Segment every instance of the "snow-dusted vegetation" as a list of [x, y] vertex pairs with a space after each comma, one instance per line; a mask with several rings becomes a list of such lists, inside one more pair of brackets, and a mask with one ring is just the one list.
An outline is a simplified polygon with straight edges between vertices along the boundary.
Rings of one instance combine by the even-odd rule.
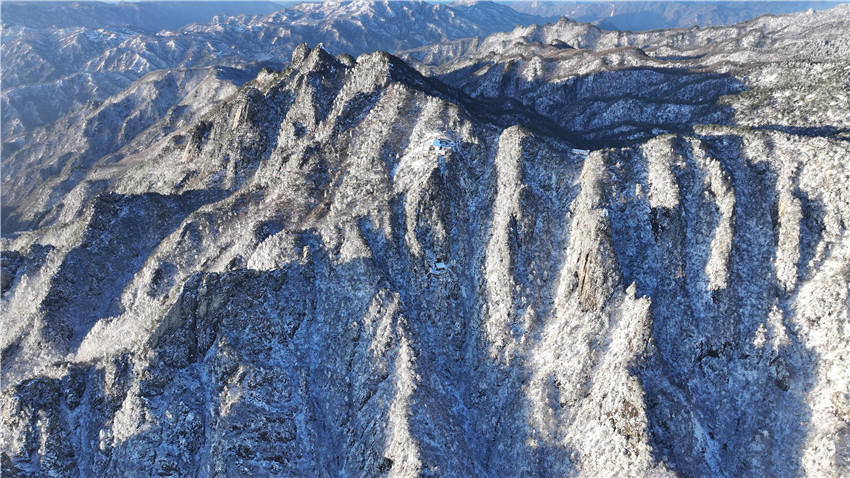
[[[27, 133], [3, 159], [0, 441], [2, 476], [847, 476], [850, 472], [850, 156], [848, 89], [850, 10], [845, 5], [828, 11], [760, 18], [736, 26], [613, 33], [566, 20], [480, 39], [439, 44], [408, 56], [416, 68], [385, 52], [338, 56], [326, 46], [292, 45], [285, 67], [235, 71], [224, 67], [156, 70], [122, 92]], [[385, 19], [422, 6], [368, 5], [358, 1], [343, 12]], [[299, 22], [332, 17], [330, 6], [303, 6]]]

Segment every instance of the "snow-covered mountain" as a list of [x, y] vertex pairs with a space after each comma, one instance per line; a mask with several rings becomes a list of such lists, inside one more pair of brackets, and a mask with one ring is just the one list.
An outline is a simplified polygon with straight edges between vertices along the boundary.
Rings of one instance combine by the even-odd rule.
[[[410, 63], [388, 53], [338, 54], [327, 46], [297, 45], [283, 68], [174, 68], [149, 72], [103, 103], [92, 103], [32, 132], [3, 161], [4, 230], [0, 276], [0, 472], [4, 476], [844, 476], [850, 473], [850, 230], [849, 8], [845, 5], [826, 12], [762, 18], [731, 27], [615, 34], [567, 21], [408, 52]], [[297, 7], [288, 22], [335, 22], [327, 5]], [[387, 5], [342, 5], [364, 22]]]
[[[60, 217], [48, 213], [65, 194], [71, 193], [94, 165], [114, 163], [125, 156], [140, 152], [152, 147], [170, 133], [191, 126], [208, 110], [237, 91], [240, 86], [258, 73], [226, 68], [157, 70], [147, 74], [101, 104], [90, 103], [48, 125], [34, 129], [20, 148], [3, 154], [3, 227], [5, 231], [24, 230], [53, 223]], [[90, 192], [99, 192], [97, 187]]]
[[[161, 69], [221, 66], [241, 68], [256, 64], [282, 68], [299, 42], [323, 43], [330, 52], [354, 54], [380, 50], [392, 52], [441, 41], [488, 34], [540, 21], [539, 17], [519, 13], [505, 6], [484, 2], [468, 6], [406, 2], [332, 2], [299, 4], [268, 15], [219, 15], [206, 23], [195, 23], [178, 29], [149, 32], [133, 23], [113, 25], [108, 8], [102, 26], [76, 25], [57, 27], [30, 22], [13, 23], [23, 15], [4, 16], [0, 57], [3, 80], [2, 101], [2, 135], [4, 144], [38, 126], [51, 122], [91, 101], [104, 101], [147, 73]], [[27, 9], [38, 11], [57, 7], [51, 4], [32, 3]], [[168, 12], [168, 1], [142, 9]]]
[[[644, 139], [666, 132], [685, 133], [692, 130], [694, 124], [723, 124], [813, 132], [850, 129], [850, 100], [846, 88], [846, 73], [850, 67], [850, 35], [848, 31], [848, 5], [821, 12], [804, 12], [781, 17], [765, 16], [728, 27], [676, 29], [645, 32], [610, 32], [565, 18], [542, 26], [523, 27], [485, 37], [446, 42], [404, 52], [422, 70], [480, 99], [512, 98], [563, 128], [566, 134], [585, 139], [590, 146]], [[739, 102], [728, 101], [728, 95], [738, 95]]]
[[765, 14], [784, 14], [805, 11], [809, 9], [826, 10], [843, 2], [835, 1], [748, 1], [744, 0], [722, 1], [631, 1], [627, 0], [586, 2], [576, 1], [536, 1], [526, 1], [504, 2], [515, 10], [547, 17], [567, 17], [573, 20], [596, 25], [606, 30], [629, 30], [633, 31], [700, 26], [720, 26], [740, 23]]

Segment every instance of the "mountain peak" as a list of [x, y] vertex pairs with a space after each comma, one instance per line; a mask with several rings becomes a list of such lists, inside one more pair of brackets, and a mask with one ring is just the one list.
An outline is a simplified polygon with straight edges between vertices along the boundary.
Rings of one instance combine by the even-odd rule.
[[304, 68], [311, 70], [314, 70], [334, 67], [341, 64], [336, 58], [327, 51], [322, 43], [318, 43], [309, 53], [304, 61]]
[[311, 48], [307, 44], [306, 42], [302, 42], [296, 46], [292, 53], [291, 64], [293, 65], [297, 65], [303, 62], [311, 52]]
[[299, 69], [305, 72], [327, 70], [331, 70], [345, 65], [338, 58], [328, 52], [322, 43], [318, 43], [315, 47], [311, 48], [305, 43], [301, 43], [293, 50], [291, 63], [291, 67]]

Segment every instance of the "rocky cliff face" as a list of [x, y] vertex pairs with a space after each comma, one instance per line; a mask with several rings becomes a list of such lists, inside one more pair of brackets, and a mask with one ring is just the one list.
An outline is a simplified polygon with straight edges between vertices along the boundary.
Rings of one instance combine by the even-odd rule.
[[[760, 128], [735, 119], [582, 151], [539, 123], [506, 127], [522, 103], [480, 103], [382, 52], [350, 58], [300, 46], [285, 71], [265, 71], [168, 137], [135, 153], [82, 167], [73, 189], [48, 206], [49, 225], [3, 238], [0, 427], [3, 476], [552, 476], [842, 476], [850, 473], [850, 289], [850, 173], [845, 125], [823, 116], [824, 129]], [[734, 114], [744, 115], [752, 95], [777, 93], [769, 87], [746, 87], [724, 96]], [[809, 97], [835, 93], [830, 82], [814, 82]]]
[[217, 16], [210, 21], [168, 30], [151, 29], [154, 25], [171, 26], [181, 18], [192, 18], [215, 9], [267, 9], [269, 4], [202, 5], [194, 11], [186, 12], [195, 2], [158, 4], [153, 2], [142, 5], [57, 4], [53, 3], [4, 4], [2, 56], [2, 158], [5, 175], [2, 226], [6, 232], [49, 225], [55, 219], [44, 215], [60, 196], [74, 190], [81, 172], [96, 162], [108, 162], [143, 151], [166, 136], [190, 124], [265, 67], [280, 70], [300, 42], [322, 43], [333, 53], [356, 54], [378, 50], [393, 51], [445, 40], [492, 33], [539, 19], [487, 1], [471, 5], [428, 4], [424, 2], [335, 2], [299, 4], [267, 15]]

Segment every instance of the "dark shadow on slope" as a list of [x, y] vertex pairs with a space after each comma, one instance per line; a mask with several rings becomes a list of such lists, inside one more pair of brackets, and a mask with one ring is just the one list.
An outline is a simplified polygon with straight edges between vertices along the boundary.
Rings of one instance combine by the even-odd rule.
[[[666, 214], [656, 216], [657, 226], [643, 224], [637, 240], [627, 229], [613, 227], [618, 253], [633, 248], [649, 248], [654, 259], [646, 262], [621, 261], [625, 277], [631, 277], [652, 300], [654, 355], [638, 369], [645, 393], [650, 437], [656, 459], [667, 463], [682, 476], [791, 476], [801, 473], [801, 452], [811, 414], [804, 398], [812, 383], [814, 366], [812, 355], [791, 333], [789, 346], [756, 345], [757, 329], [768, 321], [776, 303], [782, 312], [788, 301], [776, 286], [776, 273], [773, 262], [776, 252], [775, 199], [776, 176], [766, 162], [748, 163], [740, 137], [701, 137], [708, 146], [706, 153], [719, 161], [736, 195], [734, 226], [726, 287], [710, 290], [705, 268], [708, 257], [706, 230], [711, 240], [719, 219], [711, 195], [705, 196], [704, 174], [692, 160], [674, 170], [681, 193], [680, 204]], [[690, 144], [683, 142], [676, 145], [677, 151], [688, 159]]]
[[[30, 129], [23, 144], [12, 153], [2, 155], [3, 167], [10, 181], [4, 181], [4, 197], [1, 217], [4, 236], [11, 232], [35, 229], [53, 224], [59, 214], [62, 201], [70, 191], [86, 180], [91, 170], [99, 165], [118, 162], [122, 157], [142, 151], [173, 132], [188, 120], [198, 120], [195, 110], [179, 104], [193, 93], [197, 94], [196, 88], [188, 88], [201, 75], [215, 75], [218, 80], [240, 86], [257, 76], [261, 65], [252, 64], [240, 69], [228, 67], [215, 67], [208, 69], [189, 69], [157, 70], [146, 75], [129, 85], [125, 85], [105, 102], [89, 102], [50, 123]], [[22, 217], [45, 187], [50, 187], [50, 193], [40, 213]], [[152, 96], [142, 93], [147, 88], [157, 93]], [[78, 145], [78, 138], [86, 140]]]
[[[292, 264], [282, 269], [264, 272], [244, 270], [221, 273], [195, 273], [187, 279], [180, 294], [146, 345], [152, 350], [147, 370], [135, 378], [140, 384], [139, 393], [159, 423], [151, 423], [110, 450], [111, 460], [101, 474], [128, 476], [155, 476], [176, 471], [199, 475], [238, 474], [293, 476], [300, 474], [299, 457], [309, 458], [310, 451], [300, 444], [312, 431], [299, 428], [298, 416], [324, 417], [319, 412], [310, 410], [301, 400], [302, 386], [309, 387], [309, 381], [302, 382], [301, 373], [310, 362], [302, 360], [294, 337], [305, 321], [316, 320], [315, 278], [311, 266]], [[154, 462], [138, 454], [139, 449], [157, 449], [157, 458]], [[235, 387], [248, 387], [251, 395], [227, 396]], [[344, 446], [338, 439], [335, 443], [340, 450]], [[322, 357], [310, 357], [320, 362]]]
[[[483, 270], [488, 238], [491, 232], [493, 196], [480, 197], [470, 193], [468, 184], [495, 181], [494, 170], [486, 169], [482, 177], [476, 162], [460, 160], [454, 156], [445, 171], [436, 170], [427, 178], [426, 197], [415, 197], [415, 190], [392, 201], [392, 236], [386, 237], [364, 220], [360, 223], [363, 236], [375, 257], [378, 268], [400, 294], [420, 381], [412, 397], [417, 405], [409, 419], [413, 435], [419, 442], [419, 455], [425, 477], [449, 469], [461, 476], [516, 476], [526, 473], [545, 476], [558, 467], [571, 468], [572, 450], [548, 443], [530, 447], [526, 439], [533, 434], [527, 421], [527, 398], [523, 390], [531, 372], [521, 366], [511, 366], [490, 355], [490, 344], [484, 330], [484, 306], [479, 300], [487, 294]], [[552, 250], [555, 257], [563, 253], [562, 248], [549, 244], [543, 232], [535, 229], [536, 219], [530, 215], [521, 222], [513, 221], [510, 227], [512, 263], [511, 272], [520, 285], [543, 276], [543, 266], [531, 266], [539, 245]], [[550, 197], [531, 197], [544, 192], [535, 189], [526, 191], [519, 200], [524, 211], [533, 208], [543, 221], [558, 221], [547, 214], [563, 214], [565, 208], [551, 203]], [[416, 214], [420, 221], [414, 228], [414, 234], [423, 251], [421, 255], [412, 254], [406, 236], [406, 201], [417, 201]], [[497, 141], [488, 141], [482, 146], [465, 145], [459, 149], [471, 156], [494, 158], [497, 153]], [[530, 136], [523, 143], [522, 169], [533, 168], [537, 150]], [[439, 217], [449, 235], [445, 239], [429, 226], [432, 217]], [[561, 259], [541, 260], [554, 278]], [[554, 290], [541, 291], [543, 307], [538, 313], [545, 314]], [[447, 263], [446, 273], [433, 274], [429, 271], [437, 260]], [[533, 177], [541, 171], [523, 171], [525, 177]], [[468, 147], [487, 148], [474, 152], [464, 150]]]
[[101, 194], [92, 204], [92, 216], [83, 235], [81, 244], [67, 254], [42, 304], [46, 326], [45, 339], [64, 352], [75, 350], [93, 325], [102, 318], [119, 315], [124, 311], [119, 296], [159, 243], [178, 227], [184, 218], [203, 204], [220, 199], [219, 194], [202, 191], [192, 191], [179, 196], [165, 196], [153, 193], [133, 196], [114, 194]]
[[[746, 86], [732, 75], [681, 68], [637, 67], [616, 69], [575, 76], [556, 83], [543, 79], [529, 81], [523, 80], [516, 64], [480, 62], [438, 77], [442, 81], [469, 93], [483, 89], [488, 93], [479, 95], [467, 101], [487, 104], [494, 102], [514, 101], [529, 119], [543, 118], [557, 136], [580, 147], [594, 149], [635, 145], [661, 133], [692, 134], [694, 124], [712, 124], [731, 125], [734, 121], [734, 111], [730, 106], [717, 104], [720, 96], [742, 92]], [[473, 74], [490, 65], [484, 74]]]
[[[196, 470], [197, 474], [301, 476], [375, 476], [388, 466], [384, 453], [389, 439], [387, 409], [396, 392], [387, 370], [374, 369], [370, 339], [361, 322], [379, 290], [389, 287], [380, 277], [371, 258], [362, 258], [339, 264], [331, 261], [317, 236], [303, 232], [295, 242], [309, 250], [306, 260], [269, 271], [240, 270], [223, 273], [196, 273], [187, 280], [180, 295], [151, 338], [149, 369], [139, 377], [141, 394], [152, 414], [164, 422], [143, 429], [122, 443], [115, 445], [107, 474], [142, 473], [150, 477], [170, 470]], [[155, 463], [137, 454], [137, 449], [159, 449]]]
[[574, 143], [580, 142], [581, 138], [533, 109], [527, 107], [517, 100], [508, 96], [495, 99], [485, 98], [473, 98], [459, 88], [438, 77], [426, 77], [411, 67], [401, 59], [392, 55], [387, 55], [392, 66], [391, 70], [392, 80], [398, 81], [422, 91], [429, 95], [435, 96], [452, 102], [465, 109], [471, 116], [480, 121], [484, 121], [505, 128], [516, 125], [524, 126], [535, 134], [552, 137], [564, 138]]
[[814, 257], [825, 228], [824, 221], [825, 210], [824, 205], [816, 201], [812, 200], [806, 192], [798, 188], [793, 191], [794, 196], [801, 202], [802, 215], [799, 248], [799, 260], [797, 264], [797, 275], [800, 280], [807, 278], [814, 267], [810, 267], [810, 263]]
[[[36, 436], [27, 434], [28, 445], [20, 455], [3, 457], [4, 472], [18, 470], [34, 475], [137, 476], [160, 476], [172, 473], [208, 476], [223, 468], [223, 475], [242, 475], [246, 464], [258, 476], [270, 473], [286, 476], [299, 476], [301, 468], [288, 469], [281, 466], [302, 456], [309, 458], [309, 448], [291, 449], [296, 427], [293, 417], [302, 412], [301, 403], [286, 400], [288, 393], [299, 393], [301, 369], [310, 362], [300, 362], [290, 342], [304, 319], [314, 319], [316, 307], [311, 268], [297, 264], [265, 273], [244, 270], [221, 274], [193, 274], [185, 283], [173, 307], [162, 317], [154, 317], [160, 323], [148, 342], [150, 354], [146, 356], [144, 369], [134, 368], [135, 358], [125, 353], [106, 363], [70, 367], [70, 373], [60, 378], [36, 378], [12, 385], [16, 402], [15, 416], [29, 417], [30, 429], [45, 433], [41, 451]], [[256, 402], [228, 404], [220, 393], [236, 382], [241, 366], [255, 369], [246, 377], [244, 372], [237, 379], [246, 378], [269, 403], [259, 409]], [[114, 436], [112, 429], [124, 400], [142, 399], [148, 418], [131, 425], [131, 436]], [[211, 456], [218, 458], [217, 469], [207, 469]], [[325, 415], [305, 408], [302, 413], [321, 418]], [[274, 368], [283, 366], [285, 374], [273, 376]], [[343, 449], [343, 440], [328, 444]], [[322, 357], [310, 357], [321, 363]], [[331, 340], [328, 335], [316, 338]]]
[[[69, 423], [68, 403], [73, 397], [74, 390], [68, 387], [68, 379], [48, 377], [36, 377], [11, 386], [6, 392], [10, 393], [9, 408], [4, 411], [4, 419], [22, 424], [25, 429], [29, 430], [27, 446], [9, 450], [17, 453], [10, 456], [4, 451], [2, 455], [2, 476], [7, 477], [30, 476], [74, 476], [83, 474], [79, 468], [78, 458], [72, 445], [75, 441], [73, 435], [76, 429], [75, 424]], [[39, 448], [38, 435], [43, 440]]]
[[[652, 293], [663, 279], [659, 276], [657, 250], [655, 242], [664, 229], [662, 222], [669, 218], [669, 211], [663, 211], [650, 207], [645, 198], [637, 199], [634, 184], [639, 184], [643, 190], [648, 190], [647, 169], [645, 161], [632, 150], [614, 150], [607, 153], [607, 161], [619, 165], [614, 173], [617, 177], [606, 191], [605, 199], [609, 205], [608, 210], [613, 247], [625, 287], [635, 283], [637, 297], [652, 297]], [[624, 188], [617, 187], [624, 184]]]
[[696, 55], [665, 55], [667, 56], [657, 55], [653, 57], [660, 60], [671, 61], [698, 60], [702, 58], [707, 54], [698, 54]]
[[4, 295], [11, 290], [14, 295], [14, 290], [17, 285], [17, 279], [25, 274], [29, 274], [40, 268], [44, 263], [48, 255], [54, 248], [55, 246], [33, 243], [25, 253], [21, 253], [16, 251], [4, 250], [0, 251], [0, 264], [2, 264], [2, 271], [0, 274], [0, 292]]
[[[472, 411], [467, 408], [467, 386], [473, 373], [464, 357], [466, 337], [471, 326], [469, 322], [474, 306], [460, 299], [469, 292], [468, 268], [460, 264], [452, 265], [443, 276], [430, 276], [428, 267], [439, 257], [449, 263], [454, 258], [461, 257], [468, 244], [461, 240], [444, 243], [436, 239], [433, 231], [421, 225], [417, 225], [415, 234], [423, 249], [421, 257], [412, 254], [405, 235], [405, 201], [418, 199], [399, 195], [391, 201], [391, 234], [387, 236], [374, 228], [367, 219], [360, 222], [361, 232], [375, 259], [376, 270], [391, 289], [399, 294], [401, 313], [407, 318], [405, 329], [416, 362], [416, 372], [421, 378], [411, 398], [416, 404], [409, 418], [409, 426], [419, 448], [419, 456], [424, 476], [449, 467], [460, 475], [469, 476], [482, 475], [483, 465], [479, 458], [489, 448], [477, 442], [483, 438], [469, 429], [475, 426], [483, 427], [486, 422], [469, 418]], [[443, 219], [452, 215], [449, 210], [466, 208], [456, 202], [464, 197], [456, 194], [452, 182], [436, 171], [426, 180], [430, 183], [425, 189], [444, 193], [423, 198], [416, 213], [427, 217], [432, 212]], [[386, 461], [377, 474], [382, 475], [399, 465]], [[487, 434], [487, 442], [501, 442], [497, 433]], [[457, 234], [458, 238], [470, 237], [465, 231]], [[467, 222], [460, 227], [469, 228]]]
[[839, 140], [850, 141], [850, 129], [844, 128], [840, 128], [833, 126], [811, 127], [802, 127], [782, 125], [762, 125], [753, 128], [757, 130], [776, 131], [797, 136], [812, 137], [827, 137]]
[[[461, 278], [465, 271], [463, 266], [449, 265], [445, 274], [438, 276], [429, 274], [429, 268], [438, 257], [449, 263], [466, 244], [459, 239], [469, 237], [464, 233], [457, 234], [457, 241], [448, 244], [438, 240], [425, 221], [415, 226], [415, 237], [421, 244], [423, 255], [412, 254], [406, 237], [405, 202], [418, 202], [417, 216], [429, 217], [433, 214], [444, 220], [450, 204], [459, 199], [446, 176], [435, 170], [421, 187], [425, 190], [425, 197], [419, 196], [417, 189], [395, 196], [390, 202], [390, 235], [378, 230], [366, 217], [358, 220], [359, 229], [375, 260], [375, 268], [388, 288], [399, 295], [400, 314], [407, 319], [403, 327], [415, 359], [416, 372], [421, 378], [411, 398], [417, 404], [409, 418], [409, 425], [419, 450], [419, 458], [424, 476], [451, 463], [455, 472], [462, 475], [480, 475], [481, 464], [471, 449], [466, 432], [468, 428], [463, 389], [469, 381], [465, 376], [468, 372], [462, 359], [463, 340], [467, 326], [464, 313], [457, 309], [464, 306], [459, 300], [461, 288], [467, 288], [469, 283]], [[373, 474], [382, 476], [404, 465], [387, 457]], [[382, 146], [382, 152], [393, 152], [398, 146], [391, 139]], [[390, 154], [386, 168], [391, 171], [395, 161]], [[445, 174], [451, 175], [454, 168], [449, 167]], [[458, 455], [469, 458], [457, 460]]]

